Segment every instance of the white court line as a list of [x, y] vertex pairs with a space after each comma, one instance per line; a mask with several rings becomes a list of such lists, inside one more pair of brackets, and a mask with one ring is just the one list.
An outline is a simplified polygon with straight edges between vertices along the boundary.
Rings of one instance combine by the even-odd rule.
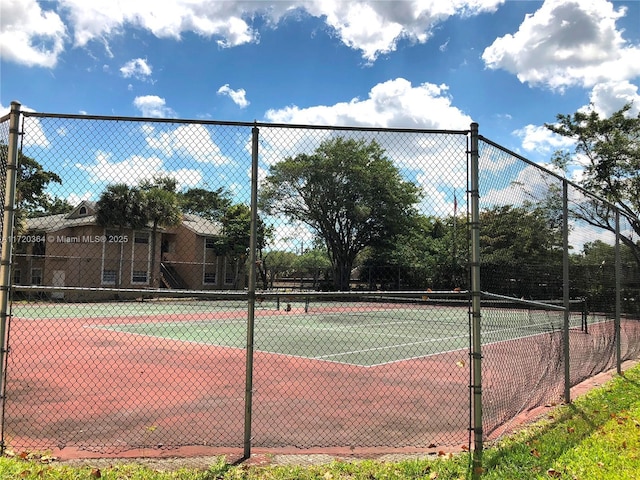
[[351, 351], [319, 356], [315, 357], [310, 357], [316, 359], [322, 359], [339, 356], [360, 353], [370, 352], [374, 351], [385, 350], [402, 347], [424, 344], [438, 342], [446, 340], [451, 340], [463, 338], [468, 338], [468, 335], [460, 336], [444, 337], [435, 339], [431, 339], [408, 343], [388, 346], [378, 347]]

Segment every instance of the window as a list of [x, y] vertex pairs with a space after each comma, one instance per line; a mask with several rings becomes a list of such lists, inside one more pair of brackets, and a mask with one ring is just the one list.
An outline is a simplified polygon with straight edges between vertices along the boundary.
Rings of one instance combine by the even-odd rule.
[[14, 243], [15, 247], [15, 253], [18, 254], [22, 254], [26, 253], [27, 249], [27, 244], [26, 242], [22, 242], [18, 241], [20, 242]]
[[205, 240], [205, 247], [208, 249], [215, 249], [216, 247], [215, 242], [215, 238], [211, 237], [206, 237]]
[[206, 284], [216, 284], [216, 273], [214, 272], [205, 272], [204, 274], [203, 283]]
[[14, 285], [18, 285], [21, 284], [21, 273], [20, 269], [14, 269], [13, 272], [13, 283]]
[[87, 208], [84, 206], [82, 206], [79, 210], [79, 215], [86, 215], [87, 213]]
[[35, 242], [33, 245], [32, 254], [35, 256], [44, 256], [45, 254], [45, 241], [38, 241], [40, 242]]
[[116, 282], [116, 277], [117, 273], [116, 270], [103, 270], [102, 275], [102, 283], [105, 284], [115, 284]]
[[32, 268], [31, 271], [31, 285], [41, 285], [42, 283], [42, 269], [40, 268]]
[[149, 242], [149, 233], [147, 232], [135, 232], [134, 237], [134, 243], [139, 244], [148, 244]]
[[147, 283], [148, 279], [148, 272], [146, 271], [135, 271], [134, 269], [132, 276], [132, 283]]

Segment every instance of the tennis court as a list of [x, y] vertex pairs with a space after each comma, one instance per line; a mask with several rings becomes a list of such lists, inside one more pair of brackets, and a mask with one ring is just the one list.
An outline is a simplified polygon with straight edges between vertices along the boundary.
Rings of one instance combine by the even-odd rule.
[[[318, 302], [310, 303], [262, 304], [255, 315], [254, 347], [256, 351], [359, 366], [370, 367], [468, 348], [468, 306], [462, 301], [451, 307], [424, 301], [409, 305], [385, 303], [340, 304]], [[172, 340], [241, 349], [246, 347], [247, 335], [246, 311], [242, 310], [243, 304], [212, 302], [174, 303], [163, 302], [149, 308], [148, 304], [126, 304], [126, 310], [119, 310], [122, 316], [136, 318], [135, 322], [88, 323], [86, 327]], [[561, 328], [561, 318], [546, 311], [487, 309], [484, 331], [486, 344], [521, 338]], [[76, 314], [88, 319], [103, 317], [101, 305], [78, 305]], [[140, 321], [142, 317], [150, 321]]]
[[[12, 335], [15, 354], [10, 357], [8, 381], [12, 391], [5, 418], [14, 444], [27, 446], [58, 445], [90, 447], [100, 452], [117, 452], [147, 445], [205, 445], [213, 447], [241, 447], [243, 438], [248, 316], [246, 300], [167, 299], [145, 301], [65, 304], [47, 303], [14, 303], [12, 313]], [[311, 300], [283, 298], [257, 301], [254, 318], [253, 443], [261, 447], [357, 445], [376, 447], [404, 445], [461, 444], [468, 438], [469, 383], [469, 313], [466, 301], [449, 302], [418, 299], [385, 299], [347, 301]], [[520, 361], [508, 352], [517, 344], [525, 354], [559, 337], [562, 318], [557, 312], [500, 307], [483, 309], [483, 336], [488, 354], [507, 364]]]

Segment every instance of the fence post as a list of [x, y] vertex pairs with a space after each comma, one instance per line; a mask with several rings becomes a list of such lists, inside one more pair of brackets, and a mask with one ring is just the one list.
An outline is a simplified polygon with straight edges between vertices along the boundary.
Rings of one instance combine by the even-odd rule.
[[482, 364], [481, 341], [481, 299], [480, 276], [480, 242], [479, 187], [479, 145], [478, 124], [474, 122], [471, 126], [470, 171], [471, 236], [471, 285], [472, 307], [472, 364], [473, 420], [474, 444], [472, 477], [478, 480], [482, 474], [483, 430], [482, 403], [482, 379], [481, 368]]
[[563, 181], [563, 219], [562, 226], [563, 248], [563, 303], [564, 307], [563, 338], [564, 372], [564, 399], [567, 404], [571, 402], [571, 395], [570, 390], [571, 386], [570, 371], [570, 337], [569, 333], [570, 323], [570, 284], [569, 261], [569, 225], [568, 216], [569, 212], [568, 207], [568, 183], [565, 178]]
[[249, 258], [247, 335], [246, 348], [246, 375], [244, 429], [244, 446], [243, 455], [245, 459], [250, 458], [251, 452], [253, 381], [254, 332], [255, 318], [256, 265], [257, 231], [257, 197], [258, 173], [258, 152], [259, 130], [255, 125], [252, 129], [252, 152], [251, 175], [251, 206]]
[[615, 216], [615, 227], [616, 231], [615, 246], [615, 312], [614, 325], [615, 333], [616, 355], [616, 367], [618, 375], [622, 374], [622, 369], [621, 365], [622, 361], [621, 348], [621, 272], [620, 235], [620, 212], [616, 207]]
[[6, 369], [8, 350], [8, 331], [10, 290], [11, 286], [11, 265], [15, 215], [15, 207], [18, 161], [18, 145], [20, 110], [20, 103], [12, 101], [10, 114], [9, 137], [8, 141], [4, 206], [2, 229], [2, 241], [0, 257], [0, 394], [2, 413], [0, 420], [0, 454], [4, 454], [5, 444], [4, 416], [6, 397]]

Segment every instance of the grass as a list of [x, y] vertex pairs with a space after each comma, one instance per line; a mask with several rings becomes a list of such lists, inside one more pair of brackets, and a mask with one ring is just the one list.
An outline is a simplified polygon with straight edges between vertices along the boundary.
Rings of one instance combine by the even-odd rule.
[[[503, 479], [628, 480], [640, 478], [640, 364], [568, 405], [557, 407], [538, 422], [525, 428], [484, 451], [482, 479]], [[163, 473], [140, 465], [116, 465], [102, 469], [91, 467], [74, 468], [57, 463], [47, 455], [22, 453], [14, 456], [0, 458], [0, 479], [51, 480], [92, 479], [163, 480], [264, 480], [307, 479], [311, 480], [366, 479], [449, 479], [454, 480], [470, 478], [468, 454], [454, 455], [442, 455], [434, 459], [407, 460], [398, 462], [380, 462], [371, 460], [350, 462], [336, 461], [329, 464], [316, 466], [281, 466], [253, 467], [228, 465], [221, 459], [204, 472], [186, 469]]]

